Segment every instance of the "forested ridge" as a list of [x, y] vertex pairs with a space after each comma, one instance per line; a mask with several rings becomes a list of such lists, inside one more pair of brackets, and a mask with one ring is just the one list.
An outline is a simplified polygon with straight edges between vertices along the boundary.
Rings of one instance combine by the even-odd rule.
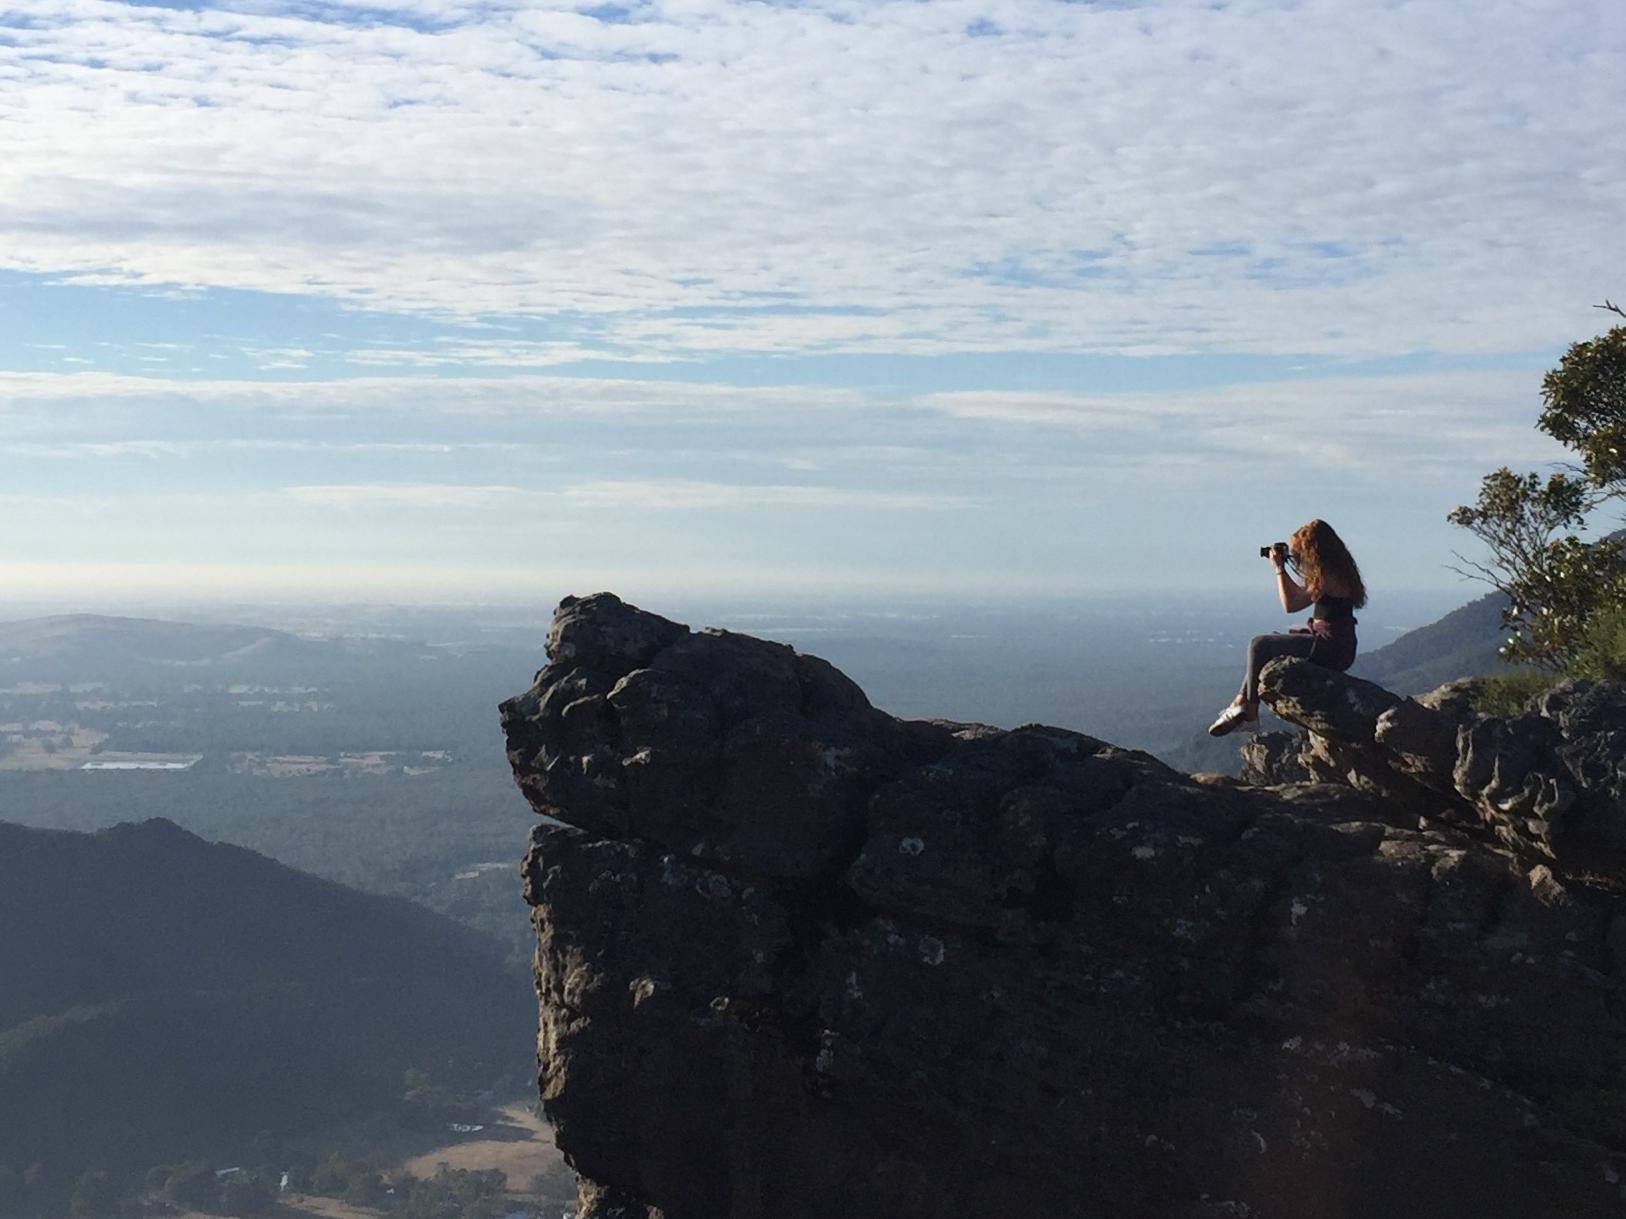
[[166, 821], [155, 820], [87, 834], [0, 825], [0, 1076], [0, 1165], [41, 1166], [59, 1181], [88, 1167], [129, 1169], [230, 1148], [266, 1130], [288, 1133], [398, 1101], [407, 1070], [426, 1067], [472, 1086], [490, 1086], [522, 1069], [530, 1022], [527, 982], [492, 940], [405, 901], [358, 894], [236, 847], [207, 843]]

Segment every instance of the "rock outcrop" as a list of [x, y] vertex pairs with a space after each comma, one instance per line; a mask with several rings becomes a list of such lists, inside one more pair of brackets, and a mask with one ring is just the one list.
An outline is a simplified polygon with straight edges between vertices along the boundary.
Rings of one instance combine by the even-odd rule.
[[1244, 767], [1256, 781], [1290, 781], [1302, 775], [1321, 781], [1340, 782], [1383, 798], [1390, 809], [1402, 807], [1466, 827], [1487, 829], [1513, 853], [1554, 861], [1567, 870], [1626, 888], [1626, 690], [1610, 683], [1570, 682], [1540, 697], [1526, 712], [1512, 719], [1474, 716], [1470, 706], [1474, 681], [1455, 682], [1419, 699], [1402, 698], [1378, 686], [1300, 661], [1277, 661], [1260, 673], [1261, 694], [1278, 714], [1306, 730], [1300, 742], [1259, 741], [1248, 750]]
[[502, 707], [511, 761], [522, 789], [540, 814], [524, 876], [537, 927], [540, 1085], [560, 1145], [582, 1177], [583, 1219], [956, 1219], [974, 1216], [1307, 1219], [1626, 1216], [1626, 900], [1618, 883], [1626, 693], [1594, 686], [1553, 696], [1531, 723], [1474, 721], [1451, 696], [1412, 702], [1294, 661], [1266, 670], [1266, 695], [1308, 735], [1253, 759], [1254, 784], [1194, 781], [1141, 754], [1068, 731], [892, 720], [831, 666], [783, 646], [725, 632], [694, 632], [601, 594], [561, 605], [535, 686]]

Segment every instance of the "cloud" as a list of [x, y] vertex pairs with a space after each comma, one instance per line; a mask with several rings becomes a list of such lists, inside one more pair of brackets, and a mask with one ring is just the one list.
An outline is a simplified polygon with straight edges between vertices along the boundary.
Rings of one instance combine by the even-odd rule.
[[612, 479], [572, 484], [553, 489], [528, 489], [510, 485], [420, 484], [397, 483], [293, 486], [282, 488], [281, 495], [301, 506], [348, 510], [449, 509], [459, 511], [513, 510], [549, 505], [605, 509], [686, 511], [756, 507], [908, 509], [939, 508], [969, 502], [962, 496], [803, 484], [741, 484], [695, 480], [651, 479]]
[[1465, 539], [1443, 519], [1494, 465], [1546, 462], [1558, 453], [1531, 425], [1540, 402], [1538, 369], [1305, 379], [1154, 393], [990, 390], [890, 394], [543, 376], [440, 378], [388, 376], [267, 384], [84, 372], [0, 376], [0, 480], [17, 562], [163, 560], [182, 568], [205, 557], [277, 571], [314, 563], [357, 564], [356, 595], [373, 586], [366, 564], [440, 563], [448, 574], [520, 564], [540, 552], [538, 572], [571, 573], [570, 587], [634, 589], [656, 577], [693, 588], [791, 586], [794, 567], [804, 589], [958, 586], [967, 591], [1102, 584], [1219, 585], [1249, 577], [1253, 546], [1314, 515], [1337, 521], [1387, 588], [1441, 582], [1440, 565]]
[[458, 510], [502, 508], [527, 497], [527, 493], [515, 486], [451, 484], [390, 484], [289, 486], [282, 489], [282, 495], [302, 506], [344, 510], [365, 509], [451, 509]]
[[134, 457], [155, 459], [172, 458], [189, 460], [232, 455], [262, 456], [279, 454], [326, 455], [344, 458], [370, 456], [395, 457], [465, 454], [486, 458], [504, 455], [520, 457], [531, 463], [558, 460], [544, 445], [534, 443], [462, 441], [418, 442], [361, 441], [349, 442], [301, 439], [237, 438], [217, 438], [202, 440], [164, 440], [136, 439], [109, 441], [16, 442], [7, 449], [12, 457], [72, 460]]
[[147, 460], [179, 457], [187, 453], [189, 447], [173, 441], [124, 440], [122, 441], [60, 443], [17, 442], [8, 447], [14, 457], [32, 459], [42, 458], [68, 460], [122, 458], [133, 457]]
[[13, 30], [0, 51], [0, 106], [30, 118], [0, 127], [0, 265], [84, 282], [255, 289], [462, 318], [526, 315], [554, 319], [558, 338], [504, 356], [542, 364], [580, 348], [664, 360], [719, 352], [1212, 351], [1365, 354], [1423, 349], [1470, 353], [1537, 349], [1572, 337], [1584, 307], [1620, 286], [1619, 199], [1626, 194], [1626, 31], [1615, 0], [1486, 0], [1468, 9], [1408, 0], [1177, 0], [1118, 6], [1034, 0], [772, 4], [651, 0], [625, 21], [601, 20], [584, 5], [526, 0], [287, 6], [268, 0], [196, 10], [89, 0], [10, 0]]
[[[345, 359], [350, 365], [413, 368], [474, 368], [485, 366], [513, 368], [558, 366], [596, 358], [608, 358], [609, 352], [573, 342], [545, 342], [514, 340], [469, 340], [455, 341], [442, 339], [433, 345], [421, 347], [388, 346], [356, 349], [346, 352]], [[657, 358], [652, 353], [631, 358], [617, 357], [622, 362], [652, 362]]]
[[613, 416], [633, 414], [666, 414], [696, 422], [766, 410], [801, 413], [860, 410], [866, 398], [854, 390], [790, 385], [755, 387], [713, 383], [531, 375], [442, 377], [374, 376], [283, 381], [209, 378], [188, 379], [103, 372], [43, 373], [0, 372], [0, 417], [32, 407], [111, 407], [147, 404], [174, 410], [189, 406], [299, 412], [303, 416], [325, 413], [412, 415], [554, 415]]
[[1324, 377], [1156, 393], [1075, 394], [1010, 391], [964, 391], [924, 395], [914, 401], [919, 408], [956, 418], [1012, 426], [1034, 426], [1098, 437], [1118, 436], [1130, 461], [1161, 463], [1185, 457], [1288, 459], [1313, 468], [1388, 471], [1411, 464], [1550, 463], [1564, 459], [1564, 448], [1535, 430], [1535, 378], [1528, 374], [1468, 372], [1393, 376]]
[[894, 510], [941, 508], [970, 503], [969, 497], [958, 495], [800, 484], [749, 485], [664, 479], [628, 480], [601, 480], [567, 487], [561, 493], [566, 500], [587, 507], [659, 510], [691, 510], [777, 506], [820, 509], [855, 508]]
[[573, 468], [573, 485], [613, 502], [645, 498], [649, 507], [677, 506], [716, 494], [709, 486], [758, 487], [757, 496], [804, 494], [779, 487], [787, 470], [879, 497], [922, 494], [941, 504], [1003, 480], [1033, 488], [1094, 468], [1139, 469], [1162, 481], [1186, 477], [1197, 467], [1248, 472], [1267, 459], [1312, 469], [1417, 477], [1434, 469], [1475, 470], [1558, 461], [1564, 451], [1532, 426], [1539, 407], [1539, 373], [1517, 370], [1308, 377], [1197, 389], [1096, 393], [991, 389], [881, 394], [812, 386], [745, 387], [715, 383], [546, 376], [375, 376], [288, 382], [148, 377], [99, 372], [0, 374], [0, 433], [13, 457], [211, 459], [273, 455], [334, 470], [366, 467], [367, 477], [324, 478], [321, 485], [445, 483], [448, 469], [465, 483], [528, 486], [527, 468]]
[[301, 370], [309, 367], [309, 362], [315, 353], [305, 348], [277, 347], [258, 348], [254, 347], [245, 347], [242, 352], [255, 363], [259, 371], [286, 370]]

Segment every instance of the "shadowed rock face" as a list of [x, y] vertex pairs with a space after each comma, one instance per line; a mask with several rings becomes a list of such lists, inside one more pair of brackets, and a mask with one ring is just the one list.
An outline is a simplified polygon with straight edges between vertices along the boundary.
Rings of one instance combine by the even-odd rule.
[[[538, 826], [524, 873], [538, 932], [540, 1086], [561, 1145], [583, 1177], [582, 1213], [602, 1219], [952, 1219], [987, 1215], [1372, 1219], [1376, 1216], [1553, 1217], [1626, 1214], [1626, 901], [1593, 873], [1574, 875], [1534, 837], [1499, 840], [1476, 804], [1437, 765], [1472, 729], [1432, 718], [1378, 741], [1378, 725], [1402, 700], [1328, 687], [1320, 738], [1357, 780], [1254, 786], [1198, 783], [1143, 755], [1063, 730], [899, 722], [871, 708], [855, 685], [823, 662], [741, 635], [690, 631], [601, 594], [561, 605], [536, 685], [502, 707], [514, 774], [535, 808], [564, 823]], [[1577, 708], [1555, 745], [1597, 808], [1620, 793], [1621, 761], [1585, 725], [1619, 725], [1618, 702]]]

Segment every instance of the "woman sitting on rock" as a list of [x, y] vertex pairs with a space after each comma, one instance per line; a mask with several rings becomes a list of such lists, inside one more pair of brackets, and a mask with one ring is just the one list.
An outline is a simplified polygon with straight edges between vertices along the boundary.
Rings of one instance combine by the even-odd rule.
[[[1353, 611], [1366, 603], [1366, 593], [1356, 562], [1331, 526], [1316, 518], [1295, 531], [1285, 550], [1280, 544], [1265, 551], [1275, 572], [1278, 594], [1284, 611], [1290, 614], [1313, 606], [1307, 626], [1284, 633], [1257, 635], [1249, 643], [1245, 680], [1233, 703], [1221, 712], [1207, 731], [1219, 737], [1242, 727], [1258, 730], [1258, 674], [1268, 661], [1281, 657], [1302, 657], [1338, 672], [1348, 669], [1355, 659], [1357, 644]], [[1303, 576], [1302, 586], [1288, 572], [1289, 563]]]

